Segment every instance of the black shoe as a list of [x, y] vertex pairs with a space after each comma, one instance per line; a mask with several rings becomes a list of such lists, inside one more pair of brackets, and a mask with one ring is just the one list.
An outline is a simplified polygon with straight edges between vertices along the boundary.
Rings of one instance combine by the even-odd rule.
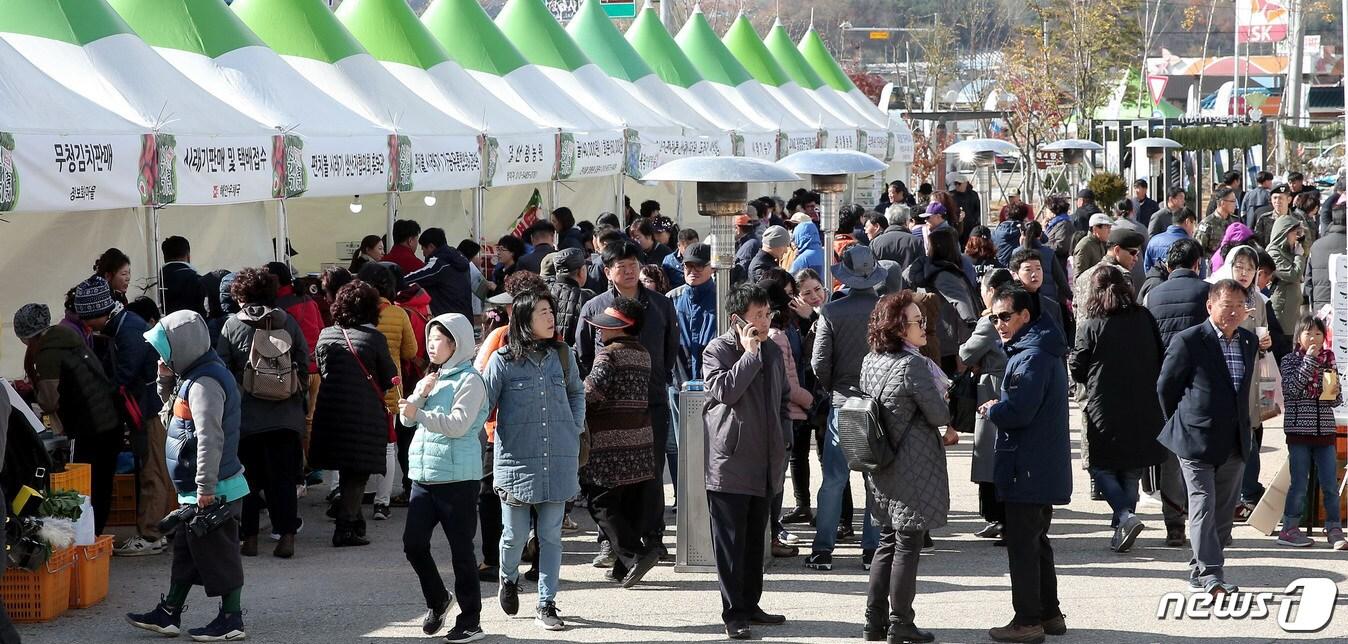
[[513, 616], [517, 614], [519, 609], [519, 599], [518, 595], [519, 591], [518, 582], [511, 582], [501, 578], [498, 591], [498, 598], [501, 608], [506, 615]]
[[352, 522], [352, 528], [355, 534], [363, 540], [366, 536], [366, 522], [362, 517]]
[[928, 549], [934, 547], [934, 542], [929, 532], [924, 532], [923, 541], [923, 549]]
[[1125, 553], [1131, 549], [1138, 536], [1144, 527], [1140, 519], [1134, 515], [1125, 520], [1117, 531], [1119, 542], [1116, 548], [1116, 552]]
[[468, 627], [454, 626], [448, 633], [444, 641], [448, 644], [465, 644], [483, 639], [486, 636], [480, 627]]
[[975, 537], [989, 539], [995, 539], [1000, 537], [1002, 533], [1002, 524], [998, 522], [989, 522], [986, 526], [974, 534]]
[[1173, 528], [1168, 527], [1165, 542], [1165, 546], [1170, 547], [1184, 547], [1186, 540], [1184, 527]]
[[533, 582], [537, 582], [539, 578], [539, 570], [535, 564], [535, 567], [531, 568], [524, 574], [524, 578], [529, 581]]
[[659, 553], [654, 550], [649, 550], [645, 555], [638, 560], [636, 564], [623, 578], [621, 583], [623, 588], [631, 588], [641, 581], [644, 576], [659, 562]]
[[1041, 624], [1046, 634], [1053, 636], [1059, 636], [1067, 634], [1067, 628], [1064, 615], [1060, 614], [1056, 616], [1042, 621]]
[[390, 498], [390, 506], [403, 508], [408, 507], [410, 501], [409, 494], [403, 493]]
[[862, 555], [862, 566], [863, 570], [867, 571], [871, 570], [873, 559], [875, 554], [875, 550], [863, 550]]
[[330, 502], [328, 507], [325, 512], [325, 516], [330, 519], [337, 519], [338, 515], [338, 505], [334, 502]]
[[786, 622], [786, 616], [778, 614], [770, 614], [758, 609], [751, 614], [749, 621], [751, 624], [764, 625], [778, 625]]
[[781, 522], [785, 524], [801, 524], [810, 523], [814, 520], [814, 516], [809, 506], [801, 506], [796, 508], [790, 513], [782, 517]]
[[1097, 487], [1094, 479], [1092, 478], [1089, 483], [1090, 495], [1090, 500], [1102, 501], [1106, 499], [1103, 494]]
[[890, 644], [925, 644], [935, 641], [935, 636], [930, 632], [920, 630], [913, 623], [905, 623], [891, 622], [887, 633], [887, 637], [886, 641]]
[[204, 627], [188, 630], [190, 637], [193, 641], [209, 642], [224, 641], [233, 641], [247, 639], [241, 612], [227, 613], [222, 610], [213, 621]]
[[161, 594], [161, 602], [151, 611], [143, 614], [131, 613], [126, 614], [127, 621], [133, 626], [167, 636], [176, 636], [180, 633], [181, 621], [181, 615], [186, 606], [173, 607], [168, 604]]
[[386, 520], [390, 518], [391, 514], [390, 506], [382, 504], [375, 504], [373, 511], [373, 519], [377, 521]]
[[831, 553], [823, 552], [814, 552], [809, 555], [804, 563], [805, 567], [815, 570], [828, 571], [832, 571], [832, 562]]
[[659, 554], [659, 561], [666, 562], [671, 561], [675, 558], [669, 550], [662, 542], [656, 542], [655, 547]]
[[451, 593], [448, 598], [441, 607], [428, 609], [428, 610], [422, 621], [422, 629], [424, 634], [429, 635], [433, 635], [438, 632], [443, 628], [446, 616], [454, 602], [455, 597]]
[[368, 540], [356, 532], [352, 524], [349, 522], [339, 520], [334, 532], [332, 539], [332, 545], [335, 547], [342, 547], [365, 546], [371, 544]]
[[742, 622], [726, 623], [726, 631], [728, 638], [736, 640], [747, 640], [751, 638], [752, 634], [751, 630], [747, 624]]
[[1006, 542], [1004, 538], [997, 538], [993, 543], [994, 546], [999, 547], [1005, 547], [1007, 546]]
[[888, 614], [874, 612], [868, 609], [865, 615], [865, 624], [863, 628], [863, 639], [866, 641], [885, 641], [889, 627]]
[[837, 542], [849, 541], [855, 538], [855, 531], [849, 526], [845, 525], [841, 525], [837, 528], [836, 537]]

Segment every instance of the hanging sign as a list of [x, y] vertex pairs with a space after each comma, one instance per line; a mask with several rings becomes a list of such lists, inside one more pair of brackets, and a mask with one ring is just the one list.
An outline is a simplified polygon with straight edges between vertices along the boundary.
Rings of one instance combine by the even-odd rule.
[[142, 151], [142, 136], [133, 134], [87, 135], [61, 135], [0, 132], [0, 212], [25, 211], [67, 211], [134, 207], [142, 203], [137, 188], [139, 178], [137, 160]]

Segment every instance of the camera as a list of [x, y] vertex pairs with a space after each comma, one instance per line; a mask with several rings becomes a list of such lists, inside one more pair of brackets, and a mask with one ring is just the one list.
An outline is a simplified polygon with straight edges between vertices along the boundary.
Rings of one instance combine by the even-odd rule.
[[233, 514], [228, 505], [223, 499], [218, 499], [206, 508], [200, 508], [197, 504], [185, 505], [165, 516], [159, 523], [159, 528], [162, 534], [169, 534], [184, 525], [198, 538], [205, 536], [233, 518]]

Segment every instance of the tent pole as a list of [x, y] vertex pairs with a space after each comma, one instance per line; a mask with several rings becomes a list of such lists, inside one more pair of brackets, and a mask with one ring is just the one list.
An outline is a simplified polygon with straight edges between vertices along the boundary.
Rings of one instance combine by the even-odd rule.
[[290, 253], [287, 206], [284, 199], [277, 200], [278, 235], [278, 243], [275, 245], [276, 261], [284, 263], [289, 268], [291, 268]]
[[485, 241], [484, 235], [483, 237], [485, 189], [480, 186], [473, 190], [473, 228], [472, 233], [476, 242], [481, 243]]
[[159, 215], [159, 209], [142, 205], [141, 209], [150, 228], [150, 245], [147, 255], [152, 264], [149, 273], [155, 275], [155, 282], [151, 294], [157, 304], [163, 305], [165, 299], [164, 294], [160, 240]]
[[546, 215], [550, 216], [552, 211], [559, 207], [559, 197], [560, 181], [553, 180], [549, 185], [548, 200], [546, 206]]
[[620, 217], [625, 217], [625, 209], [623, 208], [625, 191], [624, 174], [620, 171], [615, 177], [615, 212], [623, 213]]
[[675, 186], [676, 186], [675, 194], [676, 202], [675, 210], [676, 220], [680, 228], [684, 227], [683, 210], [683, 182], [676, 182]]
[[388, 192], [386, 197], [387, 214], [385, 242], [386, 248], [392, 247], [393, 225], [397, 215], [396, 199], [398, 198], [398, 193], [394, 192]]

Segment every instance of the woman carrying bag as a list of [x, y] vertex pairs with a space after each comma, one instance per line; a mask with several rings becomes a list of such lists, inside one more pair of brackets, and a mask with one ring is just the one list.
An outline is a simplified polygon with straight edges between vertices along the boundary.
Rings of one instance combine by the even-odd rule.
[[927, 340], [926, 321], [909, 290], [882, 297], [871, 314], [867, 340], [871, 351], [863, 360], [859, 387], [884, 409], [883, 423], [892, 445], [897, 445], [897, 454], [889, 464], [865, 475], [866, 483], [875, 500], [873, 514], [880, 527], [880, 541], [870, 570], [864, 636], [868, 641], [886, 637], [889, 643], [934, 642], [933, 634], [918, 629], [914, 623], [913, 600], [915, 596], [918, 563], [925, 532], [946, 525], [949, 508], [949, 489], [944, 445], [957, 443], [958, 435], [947, 426], [951, 418], [948, 404], [943, 395], [949, 384], [939, 365], [918, 353]]
[[375, 288], [357, 279], [337, 291], [332, 307], [334, 325], [323, 330], [315, 351], [322, 380], [314, 414], [314, 431], [310, 446], [310, 464], [314, 469], [336, 470], [340, 476], [340, 497], [335, 503], [336, 526], [332, 541], [334, 547], [361, 546], [371, 543], [365, 538], [365, 524], [360, 508], [364, 491], [371, 474], [385, 474], [385, 457], [391, 419], [384, 403], [384, 393], [396, 384], [396, 368], [389, 353], [385, 336], [377, 330], [380, 298]]

